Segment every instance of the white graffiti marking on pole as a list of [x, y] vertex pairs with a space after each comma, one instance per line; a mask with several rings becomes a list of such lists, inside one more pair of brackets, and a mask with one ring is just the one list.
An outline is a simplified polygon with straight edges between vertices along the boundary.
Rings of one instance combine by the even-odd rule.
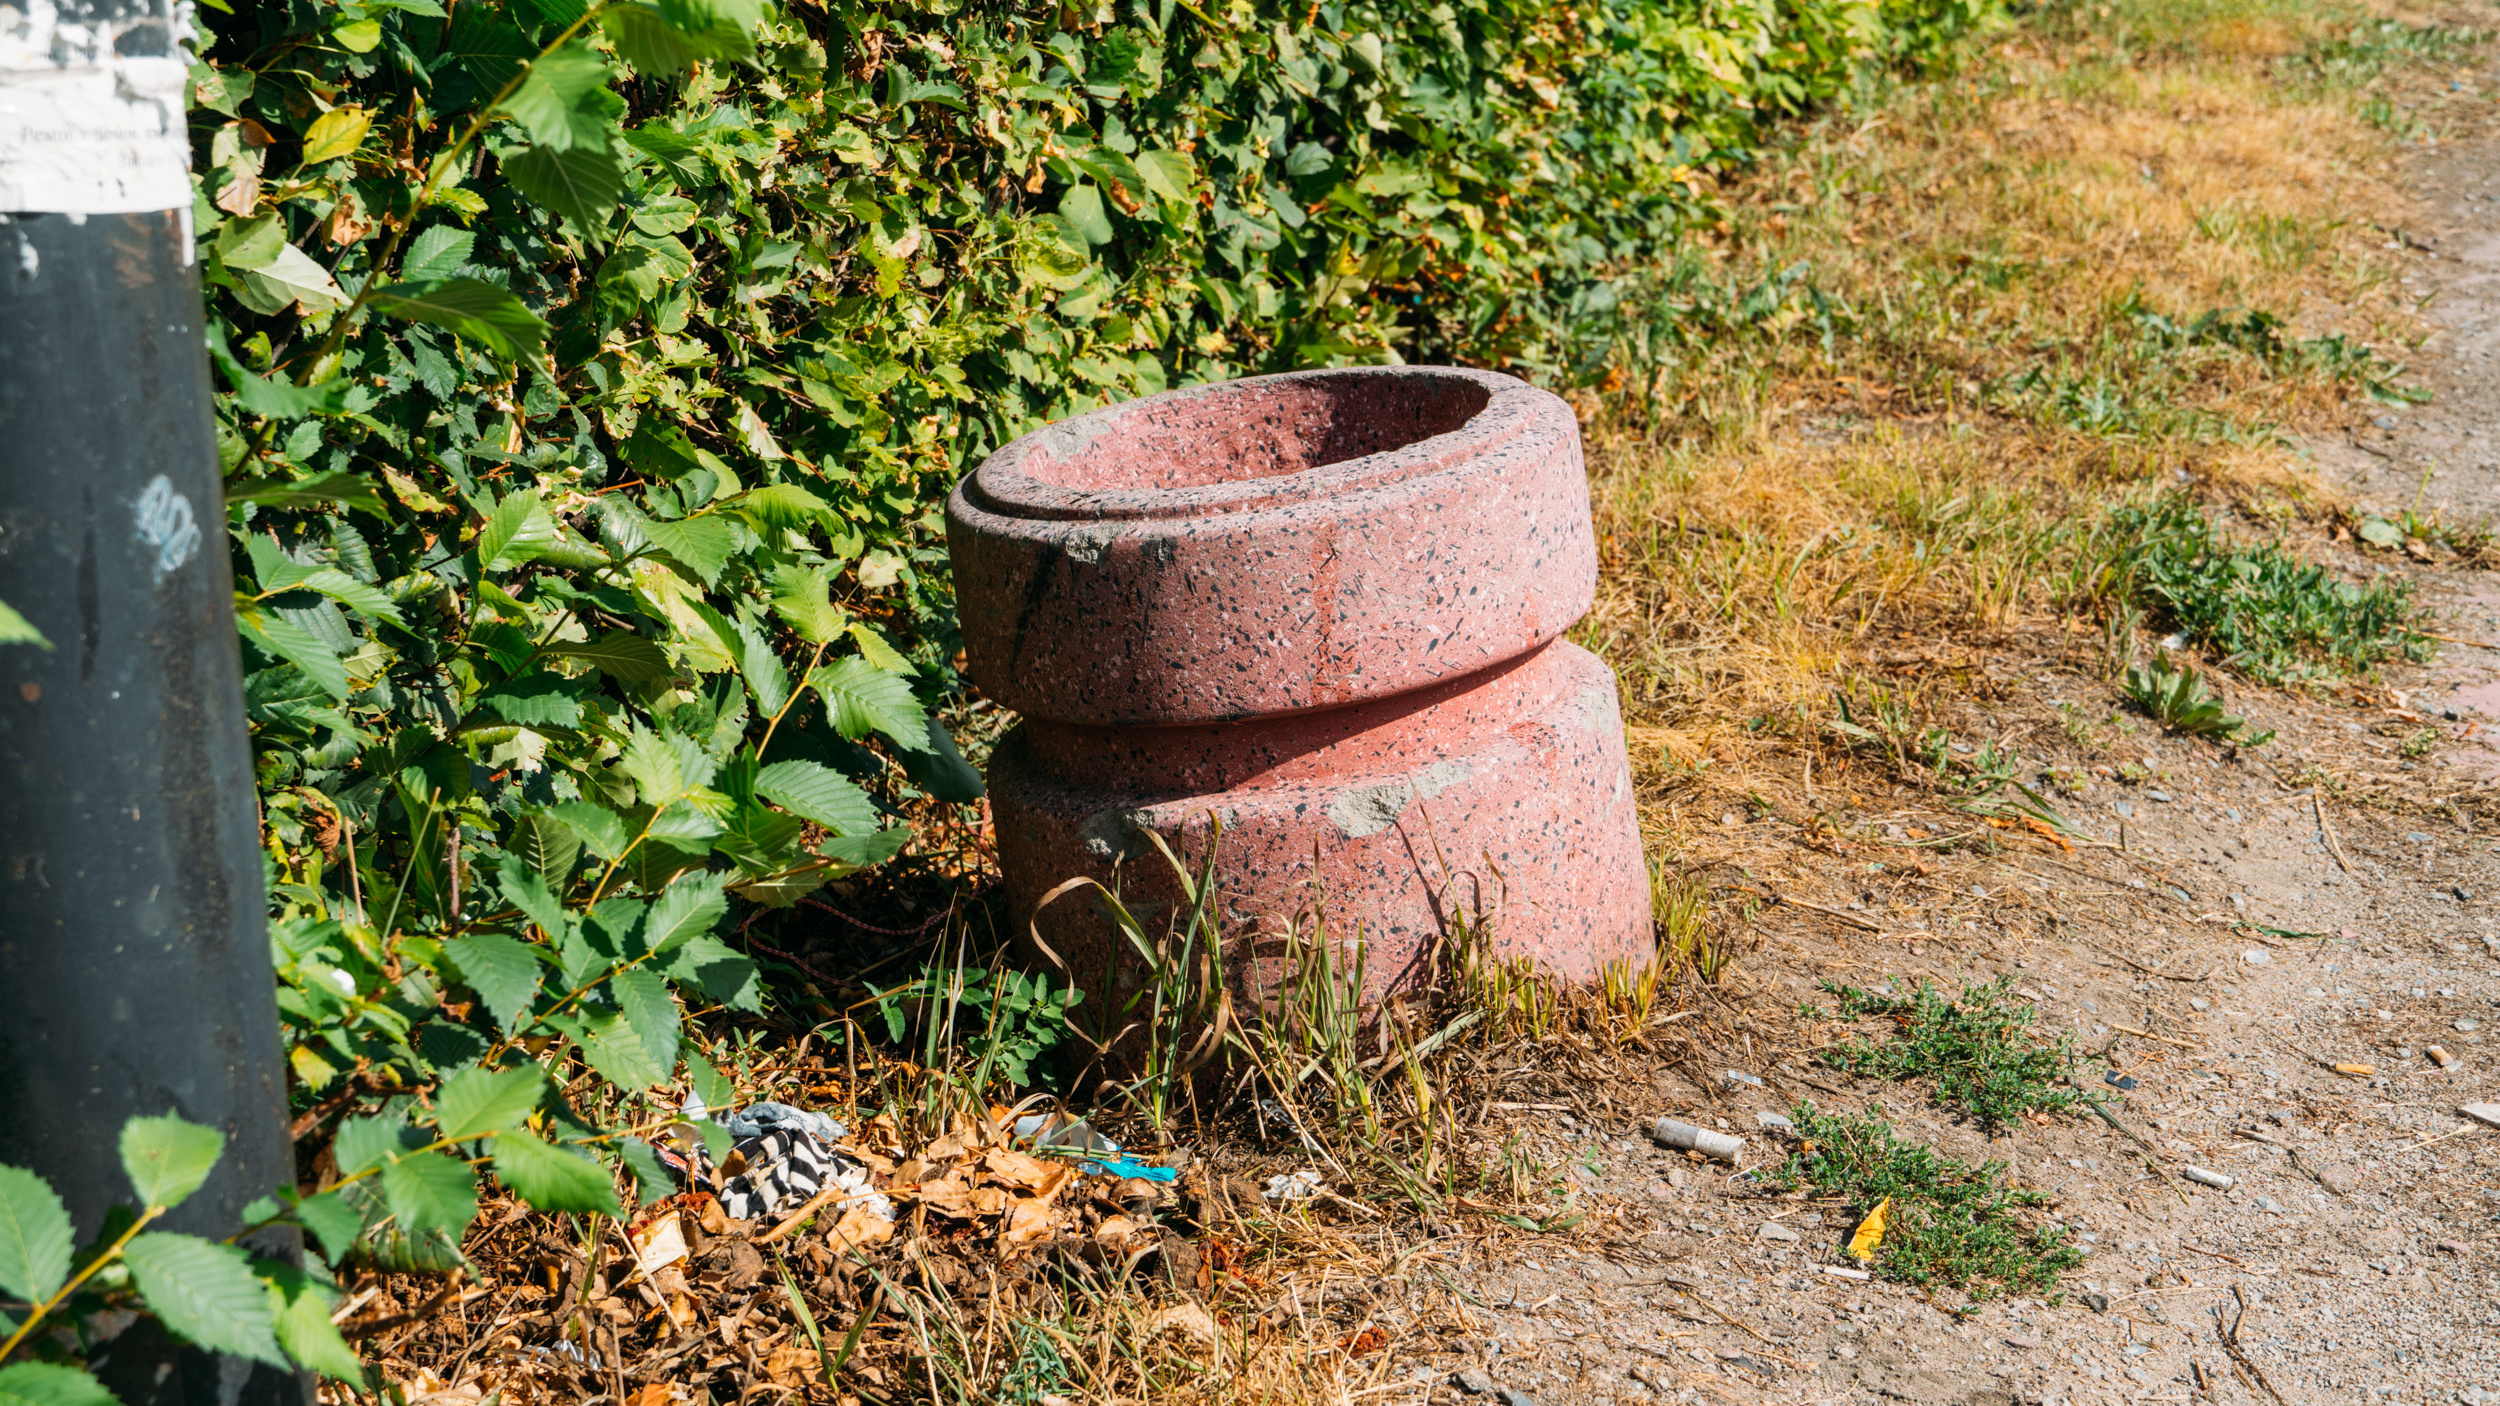
[[0, 214], [49, 212], [79, 215], [191, 209], [185, 121], [187, 0], [0, 0]]
[[136, 514], [137, 534], [141, 540], [157, 549], [156, 574], [160, 577], [184, 564], [197, 550], [203, 537], [189, 499], [174, 490], [168, 478], [160, 474], [151, 480], [138, 502]]

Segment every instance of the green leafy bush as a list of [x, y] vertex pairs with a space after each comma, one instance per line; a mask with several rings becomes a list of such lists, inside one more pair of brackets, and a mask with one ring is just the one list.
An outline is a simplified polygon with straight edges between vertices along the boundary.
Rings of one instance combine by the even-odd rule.
[[621, 986], [563, 953], [557, 921], [612, 934], [603, 904], [784, 905], [905, 845], [916, 806], [977, 800], [980, 782], [926, 708], [957, 684], [938, 500], [969, 462], [1038, 423], [1178, 382], [1320, 363], [1458, 358], [1582, 381], [1672, 351], [1675, 301], [1648, 302], [1714, 168], [1743, 160], [1765, 122], [1831, 98], [1884, 65], [1927, 61], [1986, 11], [1976, 0], [1735, 4], [1222, 5], [1136, 0], [1122, 8], [800, 5], [776, 15], [749, 0], [302, 0], [210, 13], [194, 77], [198, 231], [228, 479], [252, 727], [277, 892], [295, 1067], [308, 1094], [378, 1064], [422, 1083], [498, 1038], [521, 1010], [455, 954], [486, 938], [527, 943], [568, 992], [548, 1022], [625, 1019], [667, 981], [710, 1003], [750, 991], [748, 972], [648, 960]]

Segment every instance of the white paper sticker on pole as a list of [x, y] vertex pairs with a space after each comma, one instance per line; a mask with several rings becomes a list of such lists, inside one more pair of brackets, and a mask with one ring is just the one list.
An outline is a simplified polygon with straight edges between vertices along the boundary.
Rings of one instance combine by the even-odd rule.
[[188, 5], [174, 0], [0, 0], [0, 213], [120, 213], [191, 208], [184, 101], [188, 64], [180, 47]]

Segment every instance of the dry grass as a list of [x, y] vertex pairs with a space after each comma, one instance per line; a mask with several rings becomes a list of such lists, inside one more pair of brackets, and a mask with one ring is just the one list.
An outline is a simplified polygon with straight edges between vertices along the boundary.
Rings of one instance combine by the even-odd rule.
[[[2383, 247], [2408, 207], [2390, 181], [2391, 136], [2364, 120], [2356, 92], [2302, 57], [2380, 12], [2157, 1], [2072, 18], [2035, 17], [1964, 74], [1811, 129], [1757, 177], [1727, 191], [1726, 235], [1699, 260], [1701, 284], [1743, 289], [1782, 269], [1823, 294], [1822, 311], [1802, 294], [1662, 369], [1648, 413], [1591, 424], [1604, 563], [1599, 606], [1583, 635], [1618, 667], [1635, 720], [1674, 733], [1667, 750], [1688, 765], [1736, 730], [1827, 713], [1831, 691], [1903, 651], [2095, 615], [2112, 546], [2095, 529], [2107, 507], [2187, 482], [2276, 522], [2321, 517], [2335, 507], [2287, 436], [2335, 422], [2420, 332]], [[2220, 338], [2180, 336], [2201, 313], [2279, 318], [2278, 347], [2327, 336], [2380, 349], [2381, 361], [2339, 377], [2320, 355], [2255, 355]]]

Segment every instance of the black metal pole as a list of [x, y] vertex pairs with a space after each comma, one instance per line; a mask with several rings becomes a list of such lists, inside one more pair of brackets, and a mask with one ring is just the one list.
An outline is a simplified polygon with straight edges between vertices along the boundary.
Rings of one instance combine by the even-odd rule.
[[[207, 1185], [167, 1219], [169, 1227], [222, 1237], [240, 1226], [243, 1206], [293, 1177], [258, 833], [187, 181], [175, 187], [185, 161], [180, 65], [167, 0], [63, 0], [33, 7], [33, 26], [58, 25], [50, 44], [0, 41], [0, 350], [0, 598], [41, 631], [51, 646], [0, 645], [0, 1162], [32, 1168], [64, 1197], [84, 1238], [131, 1192], [116, 1146], [125, 1119], [170, 1112], [223, 1131], [227, 1150]], [[173, 1346], [145, 1329], [109, 1343], [94, 1364], [128, 1406], [307, 1400], [297, 1375]], [[0, 0], [0, 31], [28, 13]]]

